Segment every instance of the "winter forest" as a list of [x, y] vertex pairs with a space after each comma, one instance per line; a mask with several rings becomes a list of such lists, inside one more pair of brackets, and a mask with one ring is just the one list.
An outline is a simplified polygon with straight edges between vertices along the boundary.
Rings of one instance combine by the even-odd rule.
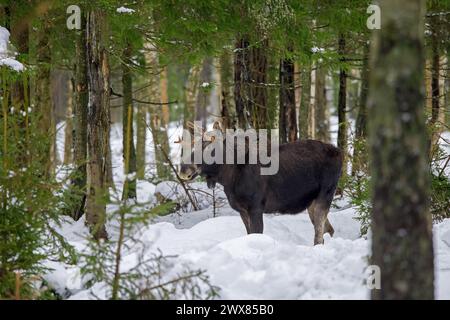
[[[450, 299], [450, 0], [133, 0], [0, 0], [0, 300], [20, 300], [301, 299]], [[185, 159], [227, 142], [209, 134], [268, 130], [280, 167], [274, 175], [259, 174], [266, 164], [258, 157], [258, 163], [185, 163]], [[251, 149], [248, 136], [244, 141], [246, 162]], [[194, 145], [192, 155], [183, 148]], [[194, 134], [189, 142], [183, 133]]]

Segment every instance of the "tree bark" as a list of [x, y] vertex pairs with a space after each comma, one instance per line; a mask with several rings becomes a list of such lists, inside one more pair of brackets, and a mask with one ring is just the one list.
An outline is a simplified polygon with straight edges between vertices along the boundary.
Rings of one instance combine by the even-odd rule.
[[123, 111], [123, 152], [124, 170], [125, 178], [122, 197], [123, 200], [136, 198], [136, 153], [134, 141], [133, 118], [133, 86], [132, 71], [128, 65], [131, 61], [132, 57], [132, 51], [131, 44], [127, 44], [126, 48], [123, 51], [122, 76], [123, 99], [122, 97], [123, 105], [122, 107]]
[[366, 148], [367, 126], [367, 103], [369, 84], [369, 45], [365, 43], [363, 54], [363, 64], [361, 74], [362, 78], [358, 113], [355, 128], [355, 136], [353, 150], [352, 171], [352, 175], [355, 175], [358, 171], [363, 170], [367, 170], [367, 163]]
[[76, 221], [84, 214], [86, 202], [87, 168], [86, 169], [87, 157], [87, 130], [88, 108], [88, 83], [87, 74], [86, 39], [86, 20], [84, 14], [82, 14], [82, 28], [77, 36], [75, 53], [76, 57], [76, 61], [74, 67], [74, 88], [73, 123], [74, 130], [73, 133], [73, 155], [75, 168], [71, 182], [74, 194], [77, 199], [78, 204], [76, 204], [71, 215]]
[[247, 92], [246, 92], [249, 80], [249, 50], [250, 52], [249, 45], [250, 45], [247, 36], [242, 36], [237, 39], [235, 44], [234, 57], [234, 95], [236, 111], [238, 119], [238, 127], [244, 129], [249, 128], [249, 123], [248, 119], [249, 109]]
[[315, 103], [314, 107], [315, 111], [315, 118], [316, 130], [315, 139], [325, 142], [330, 142], [330, 129], [328, 115], [327, 111], [326, 88], [325, 84], [326, 78], [326, 71], [324, 67], [320, 65], [317, 65], [315, 83]]
[[310, 133], [311, 129], [310, 130], [311, 124], [309, 120], [310, 119], [311, 107], [310, 103], [311, 97], [311, 66], [310, 64], [302, 68], [301, 73], [301, 95], [299, 115], [299, 123], [300, 139], [308, 139], [312, 138]]
[[[347, 171], [347, 157], [348, 159], [347, 150], [347, 122], [346, 118], [347, 94], [347, 74], [345, 68], [341, 66], [339, 74], [339, 84], [338, 107], [338, 133], [337, 144], [344, 154], [343, 169], [342, 175], [345, 175]], [[346, 40], [344, 34], [340, 34], [338, 42], [338, 51], [340, 58], [342, 64], [345, 60]]]
[[[167, 104], [161, 108], [160, 106], [153, 106], [151, 114], [151, 122], [150, 127], [151, 127], [155, 150], [155, 156], [157, 176], [161, 179], [165, 180], [171, 178], [171, 171], [165, 155], [170, 155], [170, 151], [167, 131], [169, 118], [168, 117], [169, 112]], [[168, 103], [168, 98], [167, 71], [160, 73], [159, 83], [160, 103]]]
[[280, 142], [283, 143], [297, 141], [297, 125], [296, 108], [295, 95], [294, 66], [294, 62], [289, 59], [282, 59], [280, 62], [280, 73], [279, 77], [280, 81], [280, 90], [279, 95], [280, 103], [279, 122]]
[[87, 141], [88, 145], [88, 162], [87, 167], [88, 189], [86, 211], [86, 216], [87, 222], [95, 239], [108, 238], [105, 227], [106, 213], [106, 202], [108, 191], [108, 183], [107, 179], [108, 171], [108, 155], [110, 148], [109, 138], [110, 130], [110, 108], [109, 104], [110, 92], [110, 84], [109, 77], [110, 73], [107, 49], [108, 32], [106, 26], [106, 14], [102, 11], [97, 9], [88, 12], [86, 32], [87, 36], [87, 53], [88, 91], [89, 103], [87, 129], [88, 137]]
[[385, 0], [380, 2], [383, 15], [381, 30], [375, 33], [373, 49], [369, 95], [369, 136], [372, 159], [372, 229], [373, 235], [371, 264], [379, 266], [381, 273], [381, 290], [372, 290], [372, 299], [434, 299], [434, 274], [431, 217], [429, 210], [429, 166], [427, 160], [427, 133], [424, 114], [423, 77], [424, 64], [423, 23], [425, 2], [421, 0]]
[[73, 155], [72, 149], [73, 143], [73, 122], [72, 118], [73, 112], [73, 88], [72, 81], [73, 80], [69, 79], [67, 87], [67, 104], [66, 109], [65, 130], [64, 153], [64, 157], [63, 164], [68, 165], [72, 163]]
[[185, 103], [183, 123], [184, 128], [187, 129], [187, 122], [193, 122], [195, 118], [195, 106], [196, 100], [199, 84], [199, 78], [200, 68], [198, 65], [194, 65], [190, 68], [186, 84], [185, 93]]
[[136, 120], [137, 126], [136, 124], [137, 129], [136, 149], [136, 178], [140, 180], [145, 179], [146, 159], [146, 150], [147, 128], [147, 122], [148, 106], [140, 105], [137, 111]]
[[267, 57], [268, 45], [268, 40], [264, 38], [259, 46], [250, 48], [250, 62], [246, 69], [250, 70], [249, 75], [248, 88], [249, 90], [248, 101], [251, 118], [252, 127], [257, 130], [260, 129], [264, 129], [268, 128], [268, 106], [267, 102], [268, 98], [267, 85], [267, 75], [268, 61]]
[[233, 84], [232, 76], [233, 68], [231, 60], [231, 56], [227, 50], [224, 50], [220, 57], [220, 71], [221, 93], [221, 114], [222, 124], [224, 128], [235, 128], [236, 123], [234, 102], [232, 99], [233, 94], [232, 90]]
[[37, 64], [35, 96], [35, 100], [38, 116], [38, 125], [41, 136], [46, 138], [44, 142], [45, 148], [40, 155], [40, 160], [42, 164], [42, 175], [48, 177], [54, 173], [56, 157], [55, 137], [56, 133], [56, 126], [54, 116], [54, 111], [51, 93], [51, 87], [50, 70], [51, 56], [49, 39], [50, 27], [49, 18], [45, 15], [41, 21], [41, 26], [37, 34], [38, 41], [36, 51]]
[[205, 58], [202, 64], [201, 73], [200, 71], [199, 80], [200, 87], [197, 91], [196, 103], [195, 112], [195, 121], [201, 121], [204, 128], [206, 128], [207, 110], [206, 110], [209, 103], [210, 93], [209, 88], [203, 88], [202, 84], [206, 83], [210, 86], [212, 79], [212, 58]]

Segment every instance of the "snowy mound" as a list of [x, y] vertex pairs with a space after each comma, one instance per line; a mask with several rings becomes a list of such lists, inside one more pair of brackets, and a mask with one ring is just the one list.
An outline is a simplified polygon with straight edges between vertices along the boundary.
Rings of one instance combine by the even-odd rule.
[[19, 72], [24, 70], [24, 68], [23, 64], [13, 58], [8, 50], [10, 33], [7, 29], [1, 26], [0, 27], [0, 66], [5, 66]]

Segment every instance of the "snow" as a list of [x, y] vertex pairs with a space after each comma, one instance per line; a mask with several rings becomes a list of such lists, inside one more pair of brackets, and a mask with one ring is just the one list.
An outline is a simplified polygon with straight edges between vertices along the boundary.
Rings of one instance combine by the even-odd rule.
[[[360, 225], [356, 218], [356, 208], [350, 207], [346, 199], [338, 199], [333, 203], [340, 209], [332, 209], [328, 217], [335, 230], [333, 239], [326, 233], [324, 245], [313, 246], [314, 229], [307, 214], [289, 215], [264, 215], [264, 234], [247, 235], [240, 217], [224, 200], [214, 216], [210, 198], [205, 192], [211, 193], [204, 183], [196, 182], [188, 185], [190, 189], [200, 191], [194, 195], [198, 198], [202, 210], [194, 211], [189, 207], [183, 212], [157, 217], [132, 236], [140, 242], [145, 257], [150, 257], [159, 250], [165, 255], [174, 255], [173, 268], [168, 276], [173, 275], [188, 266], [191, 270], [203, 269], [209, 275], [211, 283], [220, 288], [220, 299], [369, 299], [370, 291], [366, 286], [368, 259], [370, 255], [370, 233], [366, 238], [359, 235]], [[81, 277], [79, 266], [50, 261], [45, 264], [52, 269], [44, 278], [57, 292], [67, 299], [108, 299], [108, 291], [104, 283], [96, 283], [90, 288], [85, 287], [88, 279]], [[450, 299], [450, 218], [433, 226], [435, 258], [436, 294], [437, 299]], [[155, 204], [155, 194], [159, 193], [165, 198], [180, 202], [187, 201], [183, 188], [175, 182], [164, 181], [156, 184], [146, 180], [138, 180], [138, 202]], [[83, 219], [75, 223], [69, 217], [57, 228], [78, 253], [86, 250], [89, 233]], [[114, 181], [117, 185], [115, 193], [120, 195], [124, 178], [122, 160], [121, 125], [114, 124], [111, 131], [112, 152]], [[126, 242], [124, 247], [133, 248], [123, 256], [122, 273], [135, 265], [138, 247]], [[172, 123], [168, 129], [169, 141], [175, 141], [181, 130]], [[106, 226], [111, 239], [117, 239], [117, 221], [112, 221]], [[147, 161], [152, 164], [154, 157], [150, 132], [147, 143]], [[64, 137], [63, 125], [59, 124], [57, 135], [58, 146], [63, 145]], [[177, 159], [178, 145], [171, 143], [171, 154], [173, 159]], [[216, 197], [223, 200], [223, 190], [216, 189]], [[108, 211], [113, 212], [117, 207], [109, 204]], [[58, 148], [58, 153], [62, 158], [63, 148]]]
[[135, 11], [134, 9], [123, 7], [125, 6], [122, 6], [116, 9], [117, 14], [118, 13], [134, 13]]
[[24, 68], [23, 64], [11, 57], [11, 54], [8, 49], [10, 33], [7, 29], [1, 26], [0, 27], [0, 66], [5, 66], [10, 68], [14, 70], [15, 71], [19, 72], [24, 70]]
[[[367, 262], [370, 251], [370, 242], [359, 236], [359, 224], [354, 218], [356, 211], [352, 208], [331, 212], [329, 218], [336, 232], [332, 239], [327, 233], [324, 245], [312, 246], [314, 230], [307, 214], [291, 215], [265, 215], [265, 234], [247, 235], [240, 218], [231, 208], [225, 207], [220, 210], [220, 216], [212, 218], [210, 209], [182, 214], [181, 222], [173, 223], [175, 215], [164, 217], [167, 221], [160, 220], [143, 229], [138, 240], [151, 245], [145, 254], [150, 255], [159, 249], [166, 255], [176, 255], [176, 264], [189, 266], [193, 269], [206, 269], [212, 283], [221, 288], [220, 299], [369, 299], [369, 291], [365, 285]], [[106, 298], [105, 287], [99, 283], [89, 290], [85, 288], [77, 267], [52, 262], [48, 266], [55, 268], [45, 278], [58, 292], [70, 295], [70, 299], [93, 299], [92, 292], [97, 296]], [[450, 218], [434, 226], [436, 262], [437, 297], [441, 299], [450, 299]], [[66, 222], [61, 229], [71, 244], [81, 251], [86, 243], [87, 230], [81, 221], [74, 223]], [[134, 257], [126, 254], [124, 264], [132, 265]], [[191, 223], [195, 216], [199, 216], [198, 223]]]

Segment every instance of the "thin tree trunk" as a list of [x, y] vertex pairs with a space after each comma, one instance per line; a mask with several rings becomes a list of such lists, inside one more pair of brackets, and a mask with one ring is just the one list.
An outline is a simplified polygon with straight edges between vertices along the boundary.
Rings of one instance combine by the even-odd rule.
[[39, 117], [38, 121], [39, 125], [40, 134], [48, 139], [45, 143], [45, 150], [41, 153], [42, 158], [41, 160], [43, 171], [43, 175], [48, 177], [54, 173], [55, 163], [55, 141], [56, 127], [54, 116], [53, 104], [51, 94], [51, 87], [50, 70], [51, 56], [49, 38], [50, 23], [47, 16], [41, 20], [42, 25], [40, 29], [37, 33], [38, 41], [36, 51], [37, 64], [35, 96], [35, 101], [37, 110]]
[[429, 212], [429, 165], [427, 161], [427, 132], [425, 123], [423, 87], [424, 53], [423, 34], [425, 1], [417, 0], [383, 0], [380, 9], [384, 13], [380, 32], [375, 33], [371, 71], [369, 98], [369, 135], [372, 160], [371, 170], [373, 191], [372, 200], [373, 205], [372, 216], [372, 253], [371, 264], [379, 267], [381, 274], [381, 290], [372, 290], [372, 299], [434, 299], [434, 273], [431, 216]]
[[315, 116], [316, 132], [315, 139], [325, 142], [330, 142], [330, 129], [328, 116], [327, 109], [326, 88], [325, 84], [326, 76], [326, 70], [322, 65], [317, 65], [316, 73], [315, 86], [315, 103], [314, 107], [315, 111]]
[[249, 50], [249, 42], [246, 36], [242, 36], [237, 39], [235, 44], [234, 57], [234, 95], [236, 111], [238, 119], [238, 127], [244, 129], [249, 127], [248, 118], [249, 109], [248, 102], [247, 90], [249, 79]]
[[[170, 155], [167, 129], [168, 125], [168, 115], [169, 113], [167, 105], [162, 107], [158, 106], [153, 106], [151, 114], [151, 121], [150, 125], [154, 142], [157, 176], [163, 180], [171, 178], [171, 173], [169, 165], [165, 156], [165, 154]], [[167, 71], [160, 73], [159, 83], [160, 103], [168, 103], [168, 96]], [[167, 110], [163, 110], [166, 106]]]
[[[337, 145], [342, 151], [344, 155], [343, 170], [343, 175], [345, 175], [347, 171], [347, 138], [347, 127], [346, 112], [347, 100], [346, 102], [347, 94], [347, 74], [345, 68], [341, 66], [339, 74], [339, 84], [338, 107], [338, 132]], [[345, 59], [346, 41], [344, 35], [340, 33], [338, 42], [339, 48], [338, 48], [341, 64]]]
[[232, 76], [233, 69], [230, 52], [225, 49], [220, 57], [220, 71], [221, 93], [221, 114], [222, 124], [224, 128], [235, 128], [235, 111], [234, 102], [232, 98], [233, 93], [232, 90], [233, 83]]
[[73, 154], [72, 150], [73, 142], [73, 123], [72, 119], [73, 111], [73, 90], [72, 81], [73, 80], [69, 79], [67, 87], [68, 88], [66, 113], [65, 126], [65, 130], [64, 153], [64, 158], [63, 163], [66, 165], [71, 164], [73, 159]]
[[310, 118], [311, 105], [310, 104], [311, 96], [310, 98], [311, 92], [311, 66], [310, 64], [304, 67], [301, 72], [301, 95], [299, 115], [299, 123], [300, 139], [308, 139], [312, 138], [310, 134], [310, 128], [311, 124], [309, 120]]
[[138, 107], [136, 118], [137, 128], [136, 153], [136, 178], [141, 180], [145, 178], [146, 160], [146, 150], [147, 128], [147, 121], [148, 107], [143, 105]]
[[[205, 58], [202, 64], [202, 68], [200, 73], [199, 78], [200, 87], [197, 92], [195, 114], [195, 121], [201, 121], [204, 128], [206, 127], [207, 111], [207, 107], [209, 103], [210, 93], [209, 86], [212, 80], [212, 58]], [[208, 84], [208, 88], [204, 88], [204, 84]]]
[[123, 101], [123, 158], [125, 165], [124, 164], [125, 184], [123, 190], [122, 199], [136, 199], [136, 153], [134, 141], [133, 118], [133, 86], [132, 71], [128, 65], [131, 61], [132, 57], [132, 49], [129, 43], [123, 51], [122, 75]]
[[248, 99], [250, 113], [251, 117], [252, 127], [256, 129], [264, 129], [268, 128], [268, 107], [267, 76], [268, 60], [267, 56], [268, 44], [268, 40], [266, 39], [261, 41], [260, 46], [250, 48], [250, 58], [249, 65], [245, 67], [250, 70], [249, 75], [250, 77], [248, 82], [249, 92]]
[[87, 166], [88, 188], [86, 211], [86, 216], [87, 222], [95, 239], [108, 238], [105, 227], [106, 213], [106, 205], [108, 190], [107, 176], [108, 174], [108, 154], [110, 150], [109, 136], [110, 132], [110, 108], [109, 104], [110, 94], [110, 88], [109, 77], [110, 73], [107, 49], [107, 45], [108, 35], [106, 25], [106, 17], [105, 12], [98, 10], [89, 11], [87, 15], [87, 59], [89, 106], [88, 119], [88, 162]]
[[431, 119], [431, 125], [435, 125], [439, 118], [440, 96], [439, 79], [440, 65], [439, 42], [440, 41], [438, 33], [438, 23], [437, 19], [440, 16], [436, 16], [431, 19], [431, 41], [432, 57], [431, 82], [431, 102], [432, 106]]
[[296, 108], [295, 95], [294, 66], [294, 62], [289, 59], [282, 59], [280, 62], [280, 73], [279, 77], [280, 81], [280, 91], [279, 95], [280, 103], [279, 123], [280, 139], [280, 143], [292, 142], [297, 140], [297, 125]]
[[200, 67], [197, 65], [195, 65], [190, 68], [186, 84], [185, 93], [185, 105], [184, 112], [183, 125], [186, 130], [187, 126], [187, 123], [194, 121], [195, 117], [195, 106], [196, 100], [199, 84], [199, 79]]
[[73, 187], [73, 192], [78, 202], [75, 206], [71, 215], [76, 221], [84, 214], [86, 202], [86, 196], [87, 174], [86, 170], [87, 156], [87, 129], [88, 107], [88, 83], [87, 74], [86, 39], [86, 20], [84, 15], [82, 15], [82, 30], [79, 31], [76, 42], [76, 62], [74, 66], [75, 71], [74, 76], [74, 89], [73, 124], [74, 129], [73, 136], [73, 155], [75, 167], [71, 183]]
[[352, 171], [352, 175], [354, 175], [359, 171], [363, 169], [367, 170], [366, 142], [367, 130], [367, 103], [369, 84], [369, 46], [370, 45], [366, 44], [363, 49], [363, 64], [361, 73], [362, 79], [358, 113], [355, 128], [355, 139], [353, 149]]

